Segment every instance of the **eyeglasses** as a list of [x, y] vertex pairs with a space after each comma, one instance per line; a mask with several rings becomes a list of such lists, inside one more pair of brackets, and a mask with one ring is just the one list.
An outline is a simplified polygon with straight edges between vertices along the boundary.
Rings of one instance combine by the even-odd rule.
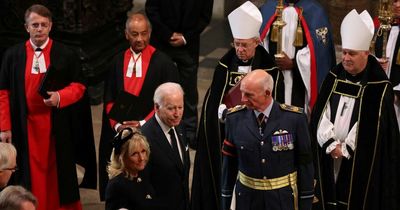
[[18, 170], [19, 170], [18, 166], [16, 166], [12, 168], [5, 168], [0, 170], [1, 171], [10, 171], [14, 172]]
[[251, 43], [245, 43], [233, 42], [232, 44], [231, 42], [231, 46], [235, 48], [240, 48], [240, 47], [244, 49], [248, 49], [250, 44]]
[[45, 29], [49, 28], [50, 24], [48, 23], [34, 23], [29, 25], [31, 26], [31, 27], [36, 30], [40, 28], [40, 27]]

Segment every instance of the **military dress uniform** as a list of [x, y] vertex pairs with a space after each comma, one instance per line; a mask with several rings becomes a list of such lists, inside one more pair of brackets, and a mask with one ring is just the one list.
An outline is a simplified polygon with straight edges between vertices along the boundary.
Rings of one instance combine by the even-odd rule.
[[284, 210], [311, 209], [313, 194], [313, 175], [314, 171], [307, 120], [301, 108], [272, 102], [270, 112], [266, 114], [266, 126], [260, 131], [254, 110], [248, 108], [243, 105], [232, 108], [227, 114], [226, 125], [226, 137], [224, 141], [222, 150], [223, 156], [222, 179], [222, 210], [229, 209], [231, 201], [233, 189], [236, 182], [236, 210], [253, 209]]

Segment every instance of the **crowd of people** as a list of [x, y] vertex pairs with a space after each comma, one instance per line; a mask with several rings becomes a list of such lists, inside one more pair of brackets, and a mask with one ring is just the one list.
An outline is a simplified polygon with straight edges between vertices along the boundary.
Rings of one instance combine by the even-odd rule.
[[[232, 47], [217, 63], [210, 87], [206, 92], [199, 121], [197, 115], [197, 71], [199, 63], [200, 34], [210, 22], [213, 1], [176, 1], [146, 0], [145, 11], [128, 12], [124, 32], [129, 48], [116, 54], [110, 62], [104, 88], [104, 104], [99, 153], [99, 194], [107, 209], [216, 210], [309, 210], [313, 209], [352, 210], [400, 209], [399, 157], [400, 149], [399, 117], [400, 67], [399, 45], [400, 0], [394, 0], [392, 6], [393, 22], [387, 38], [380, 36], [372, 42], [380, 23], [374, 20], [366, 10], [360, 13], [354, 9], [345, 16], [340, 26], [342, 60], [337, 65], [331, 25], [323, 8], [316, 0], [284, 0], [282, 6], [278, 0], [267, 1], [259, 8], [248, 0], [227, 15], [233, 38]], [[87, 86], [79, 59], [74, 51], [49, 36], [53, 24], [51, 12], [44, 5], [34, 4], [25, 11], [25, 27], [30, 39], [8, 49], [1, 60], [0, 77], [0, 209], [18, 210], [82, 210], [79, 187], [96, 187], [96, 163], [90, 106], [88, 102]], [[191, 191], [189, 187], [190, 157], [189, 148], [196, 149]], [[76, 163], [86, 169], [83, 181], [79, 184], [76, 173]]]

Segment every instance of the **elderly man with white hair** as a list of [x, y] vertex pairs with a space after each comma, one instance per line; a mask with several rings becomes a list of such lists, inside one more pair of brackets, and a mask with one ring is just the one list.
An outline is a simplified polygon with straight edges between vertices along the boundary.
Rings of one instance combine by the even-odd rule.
[[182, 87], [177, 83], [168, 82], [162, 84], [155, 90], [153, 99], [154, 103], [155, 114], [142, 126], [142, 132], [146, 137], [150, 145], [151, 152], [147, 166], [144, 170], [144, 174], [148, 174], [151, 184], [154, 188], [155, 193], [162, 202], [165, 210], [189, 210], [189, 174], [190, 164], [188, 143], [186, 140], [181, 123], [184, 109], [184, 93]]
[[396, 209], [400, 209], [398, 172], [399, 164], [398, 158], [399, 148], [399, 133], [393, 105], [393, 88], [381, 66], [375, 58], [369, 54], [369, 48], [374, 32], [374, 27], [372, 19], [366, 10], [360, 14], [353, 10], [344, 17], [341, 27], [342, 47], [342, 62], [330, 71], [324, 82], [311, 116], [311, 129], [314, 140], [316, 154], [315, 159], [318, 183], [316, 189], [318, 201], [315, 209]]

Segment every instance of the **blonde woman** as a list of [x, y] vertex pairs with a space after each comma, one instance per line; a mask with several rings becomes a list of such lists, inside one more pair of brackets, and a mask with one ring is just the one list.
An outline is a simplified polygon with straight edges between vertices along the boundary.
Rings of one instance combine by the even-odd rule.
[[7, 143], [3, 142], [0, 141], [0, 192], [1, 192], [3, 188], [7, 186], [7, 184], [11, 177], [14, 172], [18, 169], [16, 163], [16, 159], [17, 153], [16, 149], [11, 143]]
[[106, 200], [106, 210], [125, 209], [133, 210], [138, 209], [144, 209], [148, 210], [153, 209], [162, 209], [159, 201], [155, 201], [154, 196], [154, 191], [144, 171], [148, 161], [150, 153], [150, 148], [145, 136], [142, 135], [137, 129], [128, 127], [119, 132], [113, 141], [113, 149], [110, 162], [107, 169], [110, 179], [106, 188], [106, 192], [105, 196]]

